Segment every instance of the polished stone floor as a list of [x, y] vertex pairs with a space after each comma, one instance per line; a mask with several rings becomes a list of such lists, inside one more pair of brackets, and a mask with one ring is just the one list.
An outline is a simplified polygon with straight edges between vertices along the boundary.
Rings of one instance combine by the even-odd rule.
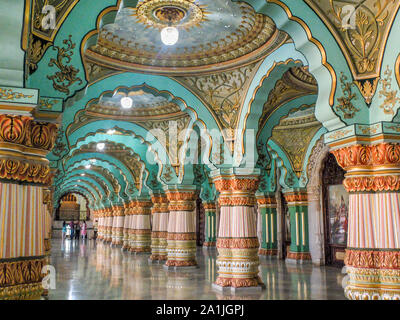
[[199, 248], [197, 256], [200, 268], [195, 271], [183, 272], [165, 271], [161, 265], [148, 265], [148, 255], [136, 255], [124, 252], [117, 248], [112, 248], [107, 244], [90, 240], [67, 240], [63, 241], [55, 239], [52, 244], [51, 264], [56, 268], [56, 289], [49, 292], [49, 300], [88, 300], [141, 299], [170, 300], [261, 299], [299, 300], [310, 299], [345, 299], [341, 283], [344, 276], [339, 268], [287, 265], [284, 261], [261, 259], [260, 274], [267, 288], [261, 294], [241, 296], [225, 296], [213, 291], [211, 285], [216, 277], [216, 250], [210, 252]]

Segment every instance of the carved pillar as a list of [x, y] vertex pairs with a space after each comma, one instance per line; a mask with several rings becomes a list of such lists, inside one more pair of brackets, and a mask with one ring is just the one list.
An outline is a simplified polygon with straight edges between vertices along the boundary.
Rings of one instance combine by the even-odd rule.
[[144, 199], [140, 199], [135, 202], [136, 208], [134, 212], [136, 216], [135, 227], [135, 236], [134, 247], [133, 251], [137, 253], [151, 253], [151, 222], [150, 224], [152, 201]]
[[135, 200], [132, 200], [129, 204], [129, 211], [131, 216], [130, 220], [129, 235], [129, 251], [131, 252], [135, 252], [136, 231], [136, 222], [137, 218], [136, 209], [137, 209]]
[[106, 218], [105, 220], [106, 224], [105, 239], [106, 242], [112, 242], [112, 234], [113, 216], [113, 212], [112, 208], [106, 208], [105, 211]]
[[257, 195], [257, 200], [259, 213], [261, 221], [262, 239], [259, 251], [259, 255], [266, 256], [277, 256], [278, 252], [277, 231], [277, 203], [274, 194], [267, 194], [263, 195]]
[[112, 235], [112, 245], [118, 246], [122, 246], [123, 244], [124, 232], [124, 219], [125, 221], [124, 207], [122, 206], [115, 206], [112, 208], [113, 212], [113, 216]]
[[162, 195], [153, 195], [152, 198], [153, 205], [152, 212], [153, 219], [152, 226], [152, 233], [151, 244], [152, 254], [149, 260], [156, 261], [163, 261], [167, 260], [167, 247], [168, 225], [168, 217], [169, 213], [168, 208], [168, 200], [166, 196]]
[[102, 241], [104, 240], [105, 234], [105, 224], [104, 209], [99, 209], [101, 210], [97, 210], [98, 220], [98, 233], [97, 240]]
[[332, 151], [341, 167], [346, 170], [344, 185], [349, 193], [348, 237], [345, 261], [347, 271], [349, 278], [344, 291], [348, 299], [400, 299], [400, 162], [400, 143], [378, 143], [368, 142], [371, 144], [359, 144], [343, 147], [337, 143]]
[[214, 248], [216, 245], [217, 236], [216, 233], [216, 206], [215, 201], [210, 201], [206, 202], [203, 202], [204, 207], [205, 211], [205, 241], [203, 245], [205, 247], [210, 248]]
[[34, 121], [32, 117], [24, 116], [13, 116], [0, 114], [0, 247], [0, 299], [39, 299], [43, 292], [42, 281], [44, 274], [41, 273], [43, 266], [47, 264], [50, 250], [48, 228], [46, 230], [46, 220], [47, 214], [45, 194], [44, 190], [53, 182], [48, 160], [45, 158], [54, 145], [57, 129], [55, 124]]
[[301, 264], [311, 260], [311, 256], [309, 250], [309, 242], [308, 219], [308, 209], [307, 194], [306, 190], [295, 190], [284, 194], [289, 209], [290, 221], [291, 243], [289, 252], [287, 254], [286, 261], [289, 262]]
[[125, 203], [124, 206], [124, 212], [125, 216], [123, 228], [123, 245], [122, 249], [124, 250], [128, 250], [129, 248], [129, 237], [131, 218], [131, 210], [128, 203]]
[[178, 269], [184, 267], [193, 267], [197, 266], [196, 257], [196, 238], [195, 219], [196, 195], [194, 186], [186, 189], [181, 189], [167, 190], [166, 192], [169, 203], [168, 240], [167, 239], [168, 245], [167, 249], [168, 253], [168, 258], [165, 266], [167, 270], [168, 268]]
[[248, 291], [250, 289], [257, 291], [263, 290], [263, 285], [259, 275], [259, 259], [258, 254], [259, 242], [257, 236], [255, 214], [254, 216], [255, 195], [259, 181], [258, 172], [244, 173], [239, 174], [232, 170], [222, 173], [218, 170], [211, 173], [216, 188], [220, 193], [219, 197], [220, 213], [220, 224], [217, 242], [218, 253], [219, 255], [217, 260], [218, 270], [218, 278], [213, 286], [215, 289], [223, 291], [228, 290], [234, 293], [239, 292], [244, 288]]

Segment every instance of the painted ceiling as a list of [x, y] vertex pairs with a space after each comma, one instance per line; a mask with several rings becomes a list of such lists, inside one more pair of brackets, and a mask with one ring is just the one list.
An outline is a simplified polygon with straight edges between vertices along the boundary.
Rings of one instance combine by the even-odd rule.
[[[85, 53], [85, 58], [91, 61], [101, 61], [103, 65], [129, 70], [147, 71], [161, 73], [166, 72], [171, 73], [209, 71], [205, 69], [206, 65], [214, 70], [230, 68], [242, 64], [243, 59], [247, 63], [266, 56], [271, 49], [276, 48], [286, 40], [286, 36], [277, 30], [275, 24], [268, 17], [256, 13], [252, 7], [245, 3], [225, 0], [175, 0], [171, 1], [149, 0], [138, 1], [136, 8], [124, 8], [118, 11], [114, 23], [105, 25], [99, 32], [97, 44], [89, 48]], [[158, 19], [157, 11], [170, 6], [177, 8], [182, 11], [183, 19], [173, 24], [180, 32], [178, 43], [173, 46], [166, 46], [161, 42], [160, 30], [168, 25], [165, 21]]]

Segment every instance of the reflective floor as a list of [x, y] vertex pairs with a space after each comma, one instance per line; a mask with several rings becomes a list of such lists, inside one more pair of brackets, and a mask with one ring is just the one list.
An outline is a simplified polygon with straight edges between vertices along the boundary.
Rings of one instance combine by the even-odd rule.
[[63, 241], [55, 239], [52, 244], [51, 264], [56, 268], [56, 289], [49, 291], [49, 300], [80, 299], [88, 300], [113, 299], [181, 300], [250, 299], [282, 299], [286, 300], [321, 299], [345, 299], [341, 283], [344, 276], [338, 268], [329, 267], [295, 266], [286, 264], [282, 261], [261, 259], [260, 273], [267, 289], [258, 295], [234, 296], [225, 296], [213, 291], [211, 285], [216, 277], [216, 254], [214, 250], [210, 252], [199, 248], [197, 255], [200, 268], [193, 272], [176, 272], [163, 270], [162, 265], [148, 265], [148, 255], [136, 255], [124, 252], [117, 248], [111, 248], [109, 244], [105, 244], [91, 240], [67, 240]]

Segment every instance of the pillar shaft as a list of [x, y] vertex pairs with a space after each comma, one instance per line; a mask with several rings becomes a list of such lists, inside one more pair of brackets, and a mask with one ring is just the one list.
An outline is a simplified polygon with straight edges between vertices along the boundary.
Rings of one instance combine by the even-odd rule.
[[400, 143], [358, 144], [332, 150], [340, 166], [346, 170], [344, 185], [349, 193], [348, 236], [345, 260], [346, 270], [349, 277], [345, 290], [346, 296], [350, 299], [400, 299], [400, 178]]
[[168, 200], [166, 196], [160, 195], [156, 195], [152, 197], [153, 206], [152, 211], [153, 220], [152, 225], [152, 233], [151, 244], [152, 254], [150, 258], [152, 260], [157, 260], [162, 261], [167, 260], [167, 247], [168, 225], [168, 218], [169, 214], [168, 205]]
[[309, 251], [308, 218], [308, 214], [307, 191], [294, 191], [292, 192], [288, 192], [284, 194], [288, 207], [290, 218], [290, 224], [291, 242], [290, 249], [288, 253], [286, 258], [290, 260], [306, 261], [311, 260], [311, 255]]
[[259, 218], [261, 219], [262, 237], [261, 235], [262, 241], [260, 247], [259, 254], [266, 256], [276, 256], [278, 253], [277, 230], [277, 205], [276, 200], [274, 195], [265, 195], [261, 196], [257, 196], [257, 200], [259, 213]]
[[129, 248], [129, 238], [130, 232], [131, 214], [131, 209], [129, 206], [129, 204], [125, 204], [124, 207], [124, 212], [125, 216], [123, 230], [123, 250], [128, 250]]
[[167, 190], [167, 196], [169, 203], [168, 237], [167, 241], [168, 243], [167, 249], [168, 253], [168, 257], [166, 265], [172, 267], [183, 267], [196, 266], [196, 240], [195, 217], [195, 191], [191, 190]]
[[219, 253], [217, 261], [218, 269], [218, 277], [216, 281], [216, 286], [237, 288], [244, 287], [257, 287], [263, 284], [258, 274], [259, 259], [257, 254], [259, 246], [259, 242], [257, 237], [256, 218], [254, 213], [255, 197], [255, 193], [258, 187], [258, 175], [224, 175], [216, 174], [213, 178], [216, 188], [220, 192], [219, 203], [221, 209], [220, 224], [217, 242], [218, 253]]
[[205, 241], [203, 245], [203, 246], [208, 247], [215, 247], [216, 245], [217, 236], [216, 225], [216, 206], [215, 202], [206, 202], [204, 203], [205, 215]]
[[113, 212], [113, 216], [112, 235], [112, 244], [114, 245], [121, 246], [123, 245], [124, 233], [124, 219], [125, 221], [124, 207], [122, 206], [116, 206], [112, 208]]
[[134, 211], [135, 221], [134, 220], [135, 225], [134, 234], [135, 234], [134, 245], [133, 251], [137, 253], [151, 253], [151, 222], [150, 224], [152, 202], [149, 200], [136, 200], [135, 203], [136, 207]]

